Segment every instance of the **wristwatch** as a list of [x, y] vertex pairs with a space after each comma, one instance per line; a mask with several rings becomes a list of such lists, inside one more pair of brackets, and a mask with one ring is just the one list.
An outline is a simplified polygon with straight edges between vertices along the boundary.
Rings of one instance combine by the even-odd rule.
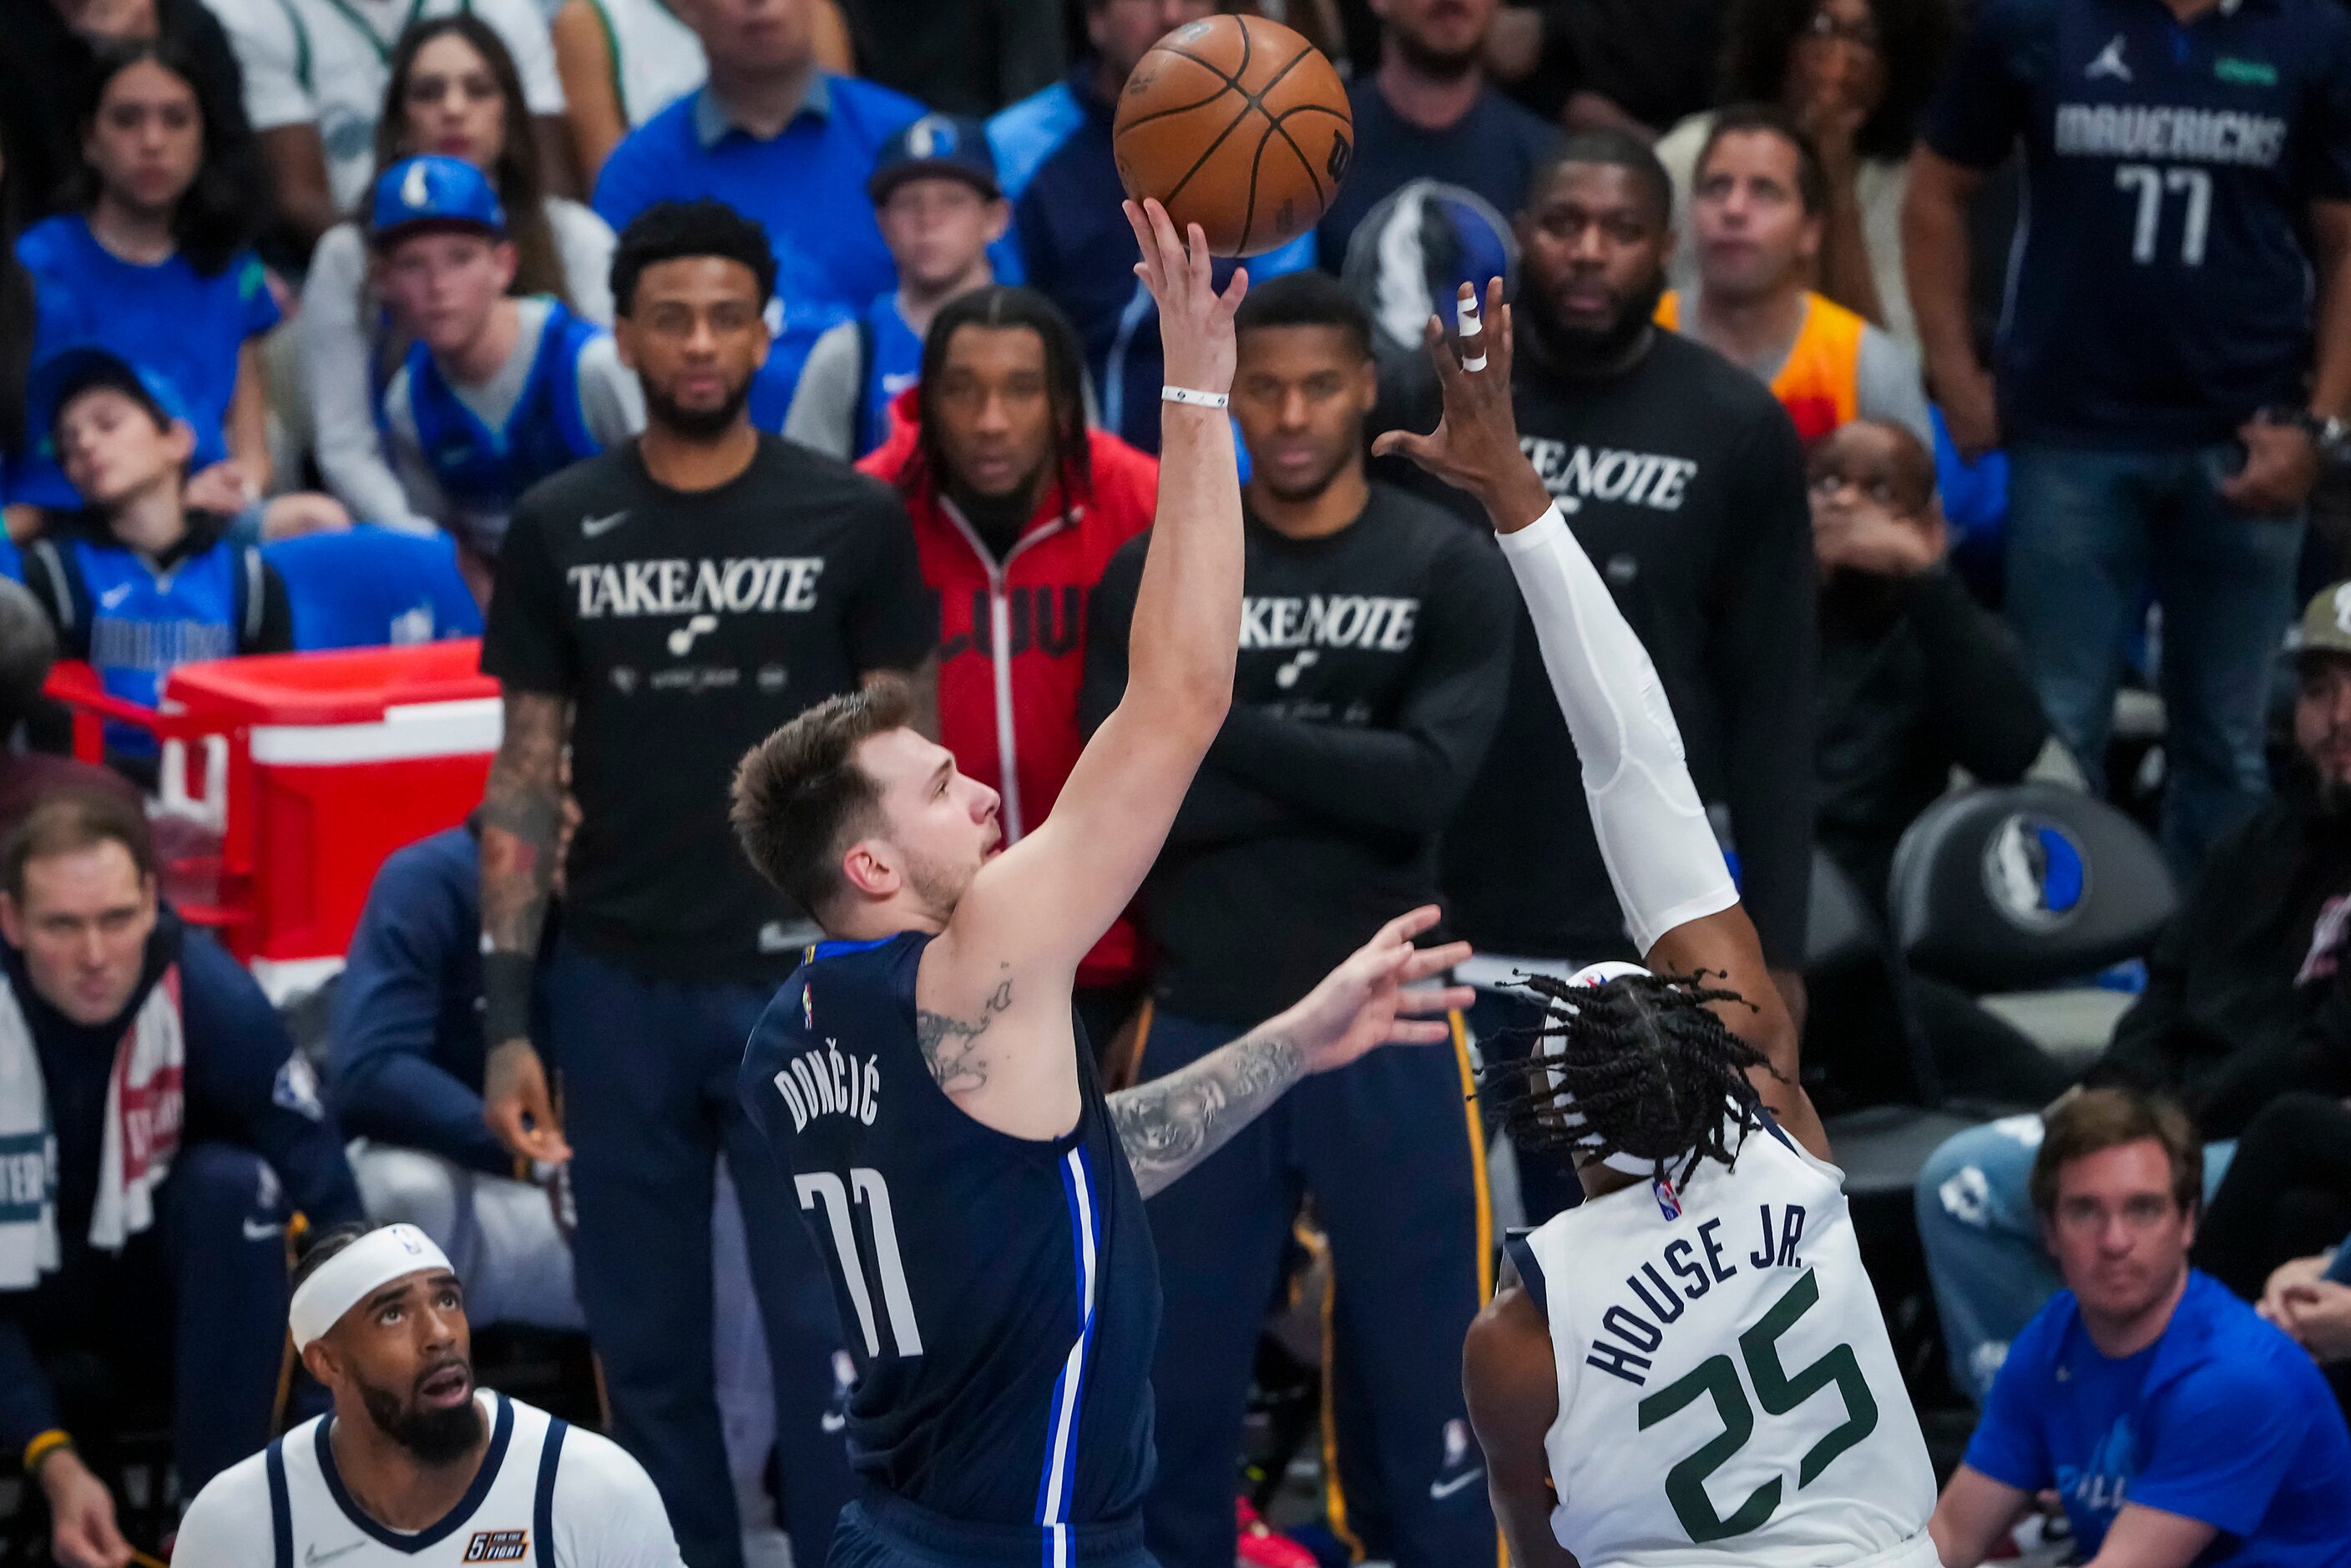
[[2292, 422], [2310, 436], [2323, 464], [2329, 467], [2337, 467], [2351, 462], [2351, 422], [2338, 416], [2322, 416], [2306, 409], [2295, 411]]

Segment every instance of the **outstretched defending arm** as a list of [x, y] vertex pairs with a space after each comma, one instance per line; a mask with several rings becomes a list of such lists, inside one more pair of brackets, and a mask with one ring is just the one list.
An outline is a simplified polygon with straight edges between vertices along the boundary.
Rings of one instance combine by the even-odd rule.
[[1749, 1009], [1725, 1004], [1724, 1022], [1766, 1055], [1772, 1070], [1753, 1074], [1761, 1098], [1792, 1134], [1825, 1158], [1825, 1135], [1797, 1081], [1796, 1030], [1773, 983], [1688, 774], [1678, 731], [1650, 659], [1520, 449], [1511, 402], [1512, 322], [1498, 280], [1489, 286], [1484, 320], [1469, 287], [1461, 290], [1462, 350], [1458, 357], [1436, 318], [1427, 324], [1427, 342], [1443, 390], [1444, 410], [1437, 430], [1427, 435], [1391, 431], [1375, 444], [1374, 454], [1402, 453], [1433, 475], [1475, 496], [1486, 507], [1531, 615], [1547, 673], [1577, 750], [1596, 839], [1629, 929], [1653, 970], [1686, 974], [1708, 970], [1749, 1001]]

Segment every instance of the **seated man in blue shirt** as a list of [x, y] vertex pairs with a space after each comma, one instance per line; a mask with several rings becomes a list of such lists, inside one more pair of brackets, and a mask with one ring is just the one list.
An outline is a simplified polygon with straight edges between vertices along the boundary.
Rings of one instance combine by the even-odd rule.
[[[997, 257], [998, 281], [1027, 284], [1052, 298], [1080, 331], [1102, 426], [1141, 450], [1155, 454], [1159, 448], [1162, 356], [1155, 306], [1134, 271], [1141, 254], [1120, 206], [1125, 195], [1111, 148], [1115, 103], [1128, 76], [1154, 43], [1175, 28], [1216, 14], [1213, 0], [1084, 0], [1089, 51], [1065, 79], [999, 111], [987, 125], [1005, 194], [1013, 204], [1015, 254]], [[1311, 232], [1273, 252], [1248, 259], [1252, 283], [1315, 265], [1318, 252]], [[1217, 277], [1221, 287], [1235, 263], [1219, 261]]]
[[456, 535], [482, 600], [516, 500], [537, 481], [634, 435], [644, 424], [643, 396], [634, 374], [621, 363], [611, 334], [548, 296], [517, 299], [509, 294], [518, 259], [501, 204], [486, 175], [462, 159], [428, 155], [402, 161], [383, 172], [374, 187], [371, 229], [380, 286], [413, 344], [382, 394], [382, 419], [410, 507]]
[[[179, 664], [292, 649], [291, 614], [282, 584], [255, 545], [235, 538], [230, 518], [188, 507], [183, 490], [195, 440], [172, 388], [155, 374], [94, 347], [57, 356], [37, 371], [33, 401], [53, 433], [65, 472], [84, 503], [82, 511], [57, 518], [25, 552], [25, 581], [57, 627], [61, 654], [90, 662], [111, 695], [148, 706], [158, 706], [168, 673]], [[153, 756], [153, 739], [127, 725], [109, 725], [108, 746], [128, 758]]]
[[167, 1389], [173, 1417], [173, 1460], [184, 1497], [266, 1442], [272, 1428], [288, 1300], [285, 1227], [295, 1212], [320, 1228], [359, 1219], [361, 1210], [336, 1125], [319, 1102], [313, 1074], [254, 979], [211, 938], [159, 908], [152, 842], [140, 810], [109, 796], [67, 791], [37, 805], [0, 850], [0, 1451], [15, 1452], [47, 1497], [55, 1559], [70, 1565], [129, 1563], [108, 1489], [75, 1450], [70, 1427], [101, 1440], [107, 1415]]
[[2183, 1112], [2128, 1090], [2087, 1090], [2052, 1109], [2030, 1182], [2048, 1245], [2067, 1284], [2013, 1342], [1961, 1466], [1940, 1498], [1929, 1527], [1945, 1568], [1974, 1568], [2005, 1535], [2041, 1489], [2057, 1488], [2086, 1563], [2102, 1568], [2339, 1568], [2351, 1563], [2351, 1437], [2323, 1375], [2290, 1339], [2189, 1261], [2202, 1191], [2202, 1147]]
[[346, 1132], [353, 1135], [352, 1166], [371, 1218], [414, 1223], [446, 1250], [467, 1289], [469, 1313], [478, 1322], [517, 1322], [553, 1330], [585, 1326], [573, 1291], [570, 1253], [546, 1184], [517, 1179], [515, 1164], [483, 1120], [479, 846], [471, 827], [461, 825], [395, 851], [380, 869], [350, 942], [335, 996], [329, 1066], [330, 1097]]
[[760, 429], [779, 432], [803, 364], [819, 336], [893, 286], [893, 271], [865, 188], [883, 143], [925, 112], [921, 103], [882, 86], [819, 69], [810, 0], [699, 0], [684, 14], [702, 43], [709, 68], [707, 83], [639, 126], [614, 148], [599, 174], [592, 205], [617, 234], [654, 202], [716, 199], [764, 226], [778, 270], [770, 319], [773, 346], [752, 383], [751, 421]]

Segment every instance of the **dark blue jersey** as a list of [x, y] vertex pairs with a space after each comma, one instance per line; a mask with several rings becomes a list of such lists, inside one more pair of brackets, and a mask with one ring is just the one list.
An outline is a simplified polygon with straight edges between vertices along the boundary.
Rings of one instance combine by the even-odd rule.
[[1040, 1562], [1068, 1561], [1071, 1530], [1134, 1517], [1153, 1471], [1150, 1375], [1161, 1295], [1145, 1211], [1082, 1038], [1076, 1048], [1083, 1105], [1076, 1129], [1058, 1140], [1023, 1140], [986, 1127], [954, 1104], [935, 1082], [916, 1040], [915, 977], [929, 937], [914, 932], [872, 943], [823, 943], [781, 988], [750, 1039], [739, 1087], [747, 1111], [794, 1181], [806, 1222], [832, 1270], [844, 1334], [860, 1375], [847, 1411], [851, 1466], [866, 1482], [944, 1518], [977, 1526], [1037, 1528]]
[[2312, 272], [2302, 237], [2309, 202], [2351, 199], [2351, 21], [2336, 0], [2226, 0], [2183, 26], [2158, 0], [1986, 0], [1945, 78], [1924, 133], [1936, 152], [1970, 167], [1990, 168], [2022, 138], [2029, 183], [1997, 362], [2002, 415], [2013, 437], [2150, 447], [2220, 439], [2259, 407], [2300, 402], [2312, 342]]

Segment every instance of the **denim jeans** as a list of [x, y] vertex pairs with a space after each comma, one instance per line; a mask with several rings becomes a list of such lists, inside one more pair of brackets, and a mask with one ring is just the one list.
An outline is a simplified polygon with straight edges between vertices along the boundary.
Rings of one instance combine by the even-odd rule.
[[[1931, 1154], [1917, 1180], [1915, 1197], [1917, 1219], [1955, 1384], [1980, 1405], [1991, 1388], [2013, 1338], [2063, 1284], [2043, 1245], [2042, 1227], [2028, 1191], [2029, 1176], [2044, 1131], [2038, 1113], [2010, 1116], [1954, 1134]], [[2207, 1204], [2225, 1174], [2237, 1146], [2232, 1140], [2205, 1145], [2203, 1186]]]
[[2268, 791], [2262, 727], [2270, 677], [2291, 617], [2303, 517], [2253, 517], [2227, 507], [2217, 492], [2233, 448], [2224, 444], [2172, 453], [2097, 450], [2029, 444], [2011, 449], [2006, 606], [2050, 723], [2095, 787], [2099, 787], [2125, 647], [2150, 587], [2163, 612], [2159, 684], [2167, 712], [2168, 779], [2161, 835], [2167, 858], [2184, 879], [2208, 845], [2258, 805]]

